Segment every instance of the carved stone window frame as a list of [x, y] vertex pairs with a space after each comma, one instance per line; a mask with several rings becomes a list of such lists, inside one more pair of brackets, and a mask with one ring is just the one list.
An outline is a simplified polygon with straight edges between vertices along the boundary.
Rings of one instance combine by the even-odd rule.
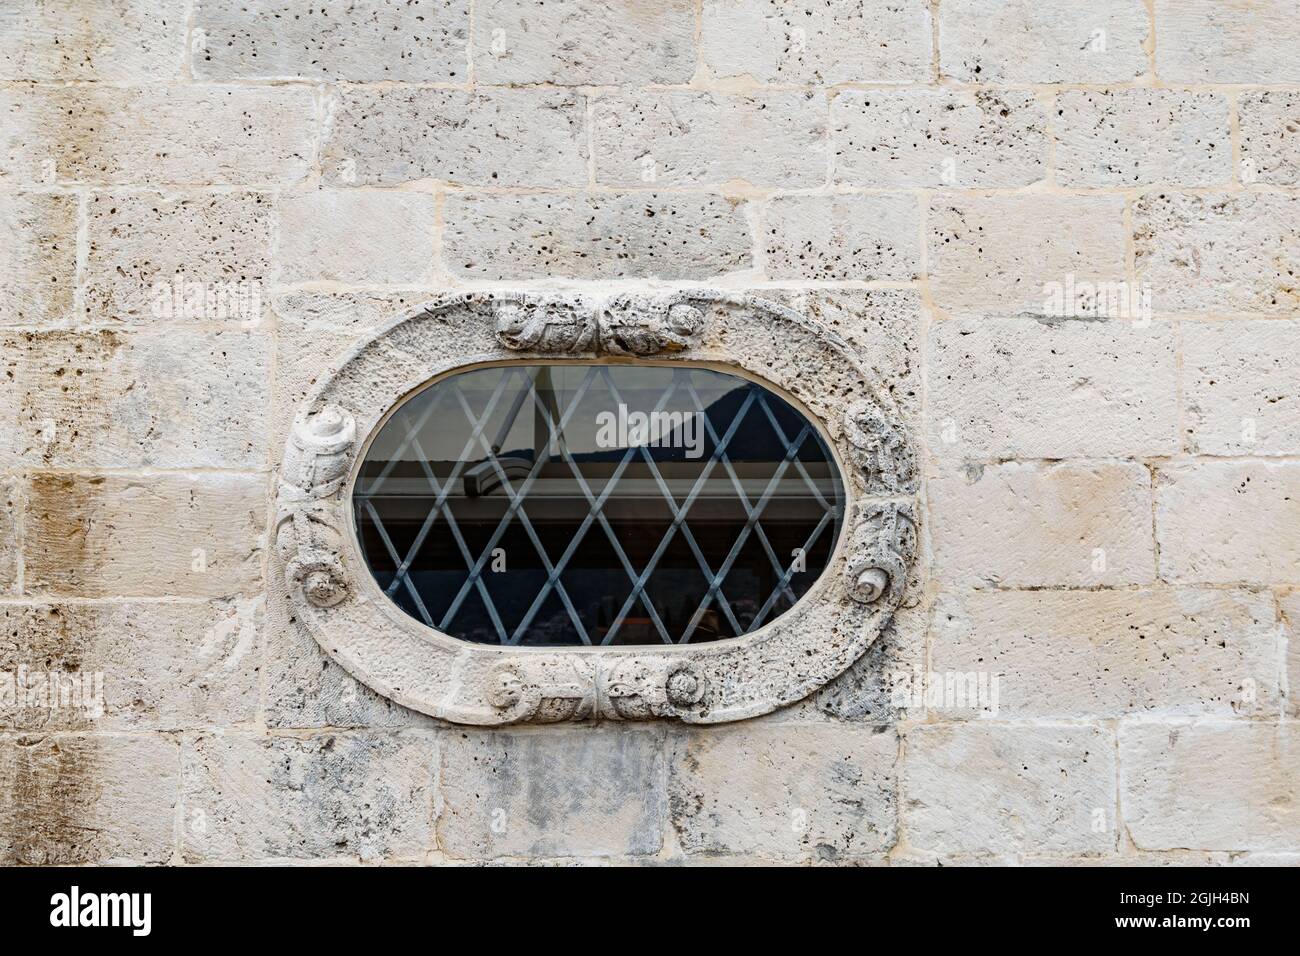
[[[520, 721], [675, 718], [690, 723], [718, 723], [758, 716], [800, 700], [843, 672], [869, 647], [916, 584], [912, 567], [917, 544], [918, 480], [913, 453], [892, 401], [856, 350], [835, 333], [784, 306], [753, 296], [698, 289], [615, 294], [475, 292], [444, 295], [407, 311], [356, 347], [320, 379], [294, 420], [279, 476], [274, 526], [277, 549], [298, 619], [328, 654], [359, 681], [406, 707], [454, 723], [495, 726]], [[763, 383], [793, 398], [820, 428], [841, 465], [847, 503], [843, 532], [829, 564], [813, 587], [792, 608], [749, 635], [699, 645], [558, 648], [502, 647], [464, 642], [409, 617], [382, 593], [362, 557], [352, 521], [351, 490], [369, 439], [397, 405], [433, 380], [469, 366], [556, 360], [687, 362], [719, 368]]]

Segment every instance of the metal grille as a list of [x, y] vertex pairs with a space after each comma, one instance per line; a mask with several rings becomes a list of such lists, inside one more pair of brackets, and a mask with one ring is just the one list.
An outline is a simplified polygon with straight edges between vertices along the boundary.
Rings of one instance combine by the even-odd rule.
[[[794, 604], [829, 560], [843, 517], [843, 488], [832, 457], [816, 429], [786, 402], [755, 383], [699, 367], [636, 367], [587, 364], [510, 366], [459, 373], [426, 388], [398, 409], [371, 446], [353, 495], [357, 529], [372, 572], [387, 595], [423, 623], [463, 639], [507, 645], [675, 644], [732, 637], [751, 632]], [[675, 432], [656, 434], [646, 426], [613, 449], [592, 444], [593, 414], [616, 414], [680, 424]]]

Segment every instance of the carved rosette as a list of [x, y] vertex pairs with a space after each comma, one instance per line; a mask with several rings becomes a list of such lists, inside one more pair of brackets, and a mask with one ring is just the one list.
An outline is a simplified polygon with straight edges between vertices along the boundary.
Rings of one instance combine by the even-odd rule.
[[[498, 726], [519, 722], [674, 719], [705, 725], [761, 715], [805, 697], [848, 668], [870, 645], [889, 616], [905, 599], [917, 543], [918, 467], [891, 401], [857, 351], [834, 332], [779, 304], [740, 294], [692, 289], [599, 294], [465, 292], [423, 304], [379, 330], [322, 377], [288, 439], [278, 486], [274, 538], [299, 621], [332, 658], [362, 682], [407, 707], [457, 723]], [[477, 648], [425, 626], [395, 607], [369, 577], [351, 577], [363, 563], [352, 529], [347, 485], [362, 441], [351, 413], [370, 422], [433, 378], [465, 366], [529, 355], [550, 356], [672, 357], [739, 368], [788, 392], [808, 409], [847, 408], [839, 428], [832, 428], [852, 506], [828, 576], [796, 606], [749, 635], [704, 645], [666, 648]]]
[[594, 304], [584, 299], [560, 299], [536, 296], [497, 299], [494, 309], [497, 340], [510, 350], [549, 354], [600, 354], [644, 356], [687, 349], [698, 343], [704, 327], [704, 312], [684, 294], [627, 294], [616, 296], [601, 304]]
[[325, 501], [337, 493], [348, 476], [355, 437], [355, 425], [353, 417], [337, 406], [330, 405], [294, 424], [280, 475], [274, 526], [277, 548], [285, 562], [286, 579], [291, 586], [300, 586], [306, 598], [317, 607], [329, 607], [341, 602], [347, 591], [346, 575], [341, 557], [342, 545], [338, 530]]

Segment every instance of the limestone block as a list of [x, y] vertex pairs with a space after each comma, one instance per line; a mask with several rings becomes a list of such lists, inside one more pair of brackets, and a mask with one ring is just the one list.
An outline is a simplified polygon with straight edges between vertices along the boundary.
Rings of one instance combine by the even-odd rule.
[[767, 275], [774, 279], [798, 279], [829, 281], [914, 281], [920, 273], [920, 245], [919, 204], [915, 197], [904, 195], [840, 195], [816, 196], [795, 194], [772, 198], [766, 208], [766, 226], [762, 236]]
[[77, 86], [8, 87], [0, 90], [0, 112], [7, 120], [0, 135], [0, 182], [160, 185], [291, 184], [307, 177], [315, 148], [317, 110], [313, 91], [303, 87], [197, 86], [112, 86], [93, 84]]
[[1248, 191], [1189, 195], [1171, 192], [1148, 193], [1134, 203], [1133, 214], [1137, 282], [1150, 288], [1155, 309], [1160, 312], [1247, 313], [1268, 316], [1291, 316], [1300, 302], [1294, 277], [1300, 266], [1300, 199], [1288, 195]]
[[755, 82], [825, 85], [848, 83], [928, 82], [932, 57], [930, 6], [925, 0], [834, 0], [811, 8], [789, 0], [706, 0], [703, 6], [700, 42], [703, 64], [717, 77], [751, 77]]
[[1219, 0], [1155, 0], [1154, 8], [1158, 34], [1156, 61], [1157, 72], [1163, 81], [1170, 83], [1236, 83], [1269, 84], [1293, 83], [1300, 79], [1300, 67], [1293, 54], [1300, 41], [1300, 27], [1292, 0], [1252, 0], [1250, 4], [1224, 3]]
[[258, 701], [258, 636], [262, 629], [265, 599], [260, 595], [227, 601], [183, 603], [135, 602], [95, 604], [0, 604], [0, 672], [16, 674], [25, 667], [30, 687], [45, 688], [25, 706], [0, 707], [0, 728], [36, 731], [66, 730], [181, 730], [209, 726], [230, 726], [255, 719]]
[[466, 279], [529, 279], [560, 275], [578, 279], [601, 279], [633, 276], [699, 280], [751, 267], [751, 238], [743, 204], [725, 197], [710, 195], [636, 193], [607, 195], [449, 195], [445, 206], [444, 265], [454, 276]]
[[1222, 322], [1184, 322], [1181, 327], [1183, 350], [1183, 396], [1185, 412], [1185, 430], [1191, 451], [1212, 455], [1292, 455], [1300, 453], [1300, 371], [1294, 359], [1300, 352], [1300, 322], [1289, 320], [1238, 320]]
[[896, 840], [896, 786], [898, 739], [887, 727], [862, 725], [848, 727], [825, 724], [777, 724], [764, 722], [698, 731], [682, 731], [674, 736], [670, 769], [670, 806], [679, 841], [688, 854], [738, 853], [785, 861], [842, 862], [887, 853]]
[[356, 857], [367, 861], [394, 858], [419, 859], [432, 845], [432, 818], [437, 786], [437, 742], [430, 734], [401, 733], [325, 733], [308, 738], [206, 735], [185, 746], [182, 757], [183, 851], [186, 861], [203, 861]]
[[1114, 735], [1095, 726], [999, 725], [970, 723], [918, 726], [907, 732], [903, 750], [902, 816], [910, 847], [923, 854], [978, 855], [1027, 853], [1080, 855], [1113, 852], [1117, 846]]
[[[1035, 194], [956, 197], [939, 194], [931, 200], [928, 243], [930, 286], [936, 306], [953, 316], [984, 315], [1052, 315], [1054, 287], [1087, 283], [1122, 283], [1125, 279], [1124, 201], [1122, 197], [1105, 195], [1072, 196]], [[1069, 314], [1083, 311], [1078, 302]]]
[[1146, 467], [1137, 463], [1069, 463], [1046, 465], [1010, 462], [931, 478], [927, 485], [935, 575], [947, 584], [979, 587], [1119, 586], [1152, 582], [1155, 572], [1150, 476]]
[[438, 825], [439, 845], [451, 856], [477, 859], [501, 857], [582, 857], [643, 856], [657, 853], [662, 845], [666, 811], [662, 735], [657, 731], [568, 727], [535, 732], [505, 733], [463, 729], [445, 737], [442, 770], [444, 808]]
[[1283, 90], [1243, 91], [1238, 100], [1238, 116], [1241, 158], [1238, 174], [1242, 183], [1287, 186], [1300, 185], [1300, 108], [1300, 92]]
[[169, 474], [144, 477], [92, 476], [45, 472], [29, 477], [25, 535], [26, 594], [90, 597], [111, 596], [171, 596], [216, 597], [256, 593], [261, 587], [262, 540], [266, 521], [266, 481], [265, 476], [225, 474]]
[[1122, 725], [1119, 736], [1122, 815], [1133, 842], [1142, 850], [1176, 849], [1285, 851], [1300, 845], [1300, 821], [1293, 810], [1300, 788], [1300, 740], [1295, 723], [1240, 722], [1181, 726], [1140, 723]]
[[560, 85], [620, 85], [675, 84], [688, 82], [695, 70], [695, 13], [693, 0], [664, 0], [651, 4], [627, 3], [610, 4], [597, 0], [560, 0], [542, 5], [529, 0], [484, 0], [473, 5], [473, 60], [478, 82], [490, 84], [550, 83]]
[[[1227, 716], [1276, 712], [1280, 690], [1277, 677], [1278, 638], [1271, 598], [1255, 592], [1196, 588], [1145, 588], [1134, 590], [946, 592], [938, 598], [933, 616], [930, 670], [938, 675], [988, 672], [989, 695], [980, 707], [964, 706], [954, 697], [946, 700], [945, 717], [980, 714], [1005, 719], [1108, 719], [1132, 714]], [[991, 692], [994, 674], [998, 675], [996, 702]]]
[[54, 735], [0, 737], [0, 791], [7, 796], [0, 804], [0, 861], [8, 865], [57, 865], [127, 863], [143, 864], [167, 862], [173, 852], [173, 835], [178, 786], [178, 746], [161, 736], [88, 736]]
[[428, 179], [475, 186], [518, 187], [580, 186], [587, 183], [586, 99], [568, 90], [503, 88], [471, 93], [455, 90], [392, 87], [380, 88], [344, 88], [333, 103], [330, 126], [321, 152], [325, 181], [334, 185], [389, 185]]
[[1162, 465], [1156, 472], [1156, 530], [1162, 579], [1173, 582], [1280, 584], [1300, 584], [1300, 462], [1203, 461], [1194, 463]]
[[317, 4], [309, 0], [273, 0], [252, 4], [238, 0], [196, 0], [194, 30], [203, 32], [204, 42], [191, 58], [195, 77], [208, 80], [247, 79], [311, 79], [362, 82], [390, 81], [460, 83], [467, 79], [468, 0], [437, 0], [415, 4], [394, 0], [361, 0], [342, 6]]
[[177, 77], [184, 57], [186, 30], [185, 9], [163, 0], [103, 0], [91, 4], [74, 0], [12, 0], [0, 9], [0, 80], [81, 80], [126, 81]]
[[1032, 3], [1010, 3], [1005, 0], [969, 0], [939, 5], [939, 55], [942, 75], [964, 82], [1020, 84], [1035, 83], [1102, 83], [1131, 81], [1148, 71], [1146, 47], [1151, 25], [1144, 0], [1102, 0], [1082, 5], [1074, 0], [1038, 0]]
[[1126, 89], [1105, 91], [1069, 90], [1057, 94], [1055, 119], [1057, 182], [1068, 187], [1142, 186], [1157, 182], [1186, 186], [1225, 186], [1232, 178], [1232, 155], [1228, 101], [1222, 94], [1176, 90]]
[[78, 332], [15, 333], [0, 336], [0, 371], [12, 374], [18, 405], [13, 437], [17, 454], [33, 465], [58, 468], [176, 468], [195, 467], [263, 469], [266, 465], [265, 409], [270, 342], [268, 334], [232, 328], [218, 331]]
[[837, 94], [831, 102], [834, 181], [838, 184], [874, 187], [921, 187], [952, 188], [1025, 186], [1040, 180], [1046, 175], [1047, 139], [1047, 112], [1032, 91], [1009, 90], [972, 92], [942, 89], [847, 91]]
[[436, 197], [425, 193], [373, 190], [325, 190], [285, 196], [280, 203], [280, 256], [283, 282], [335, 281], [362, 284], [412, 284], [428, 280], [434, 267], [436, 214]]
[[141, 193], [95, 192], [87, 200], [87, 255], [83, 292], [86, 319], [95, 323], [112, 322], [143, 325], [173, 321], [199, 323], [227, 322], [251, 325], [260, 322], [274, 276], [273, 253], [275, 218], [273, 197], [265, 193]]
[[76, 280], [77, 202], [76, 196], [52, 193], [0, 193], [0, 325], [47, 326], [71, 320]]
[[1178, 449], [1177, 374], [1173, 330], [1166, 322], [1142, 328], [1125, 321], [1048, 321], [1025, 318], [935, 322], [930, 331], [928, 382], [930, 406], [926, 435], [930, 453], [939, 459], [1103, 457], [1172, 454]]

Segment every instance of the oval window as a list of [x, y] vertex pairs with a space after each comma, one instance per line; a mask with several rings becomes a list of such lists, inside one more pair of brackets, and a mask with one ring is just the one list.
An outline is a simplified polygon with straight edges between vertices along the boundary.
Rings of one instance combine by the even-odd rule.
[[560, 363], [481, 367], [449, 375], [415, 393], [395, 409], [369, 445], [354, 485], [351, 503], [362, 554], [379, 587], [406, 613], [446, 634], [471, 642], [521, 646], [660, 645], [707, 642], [744, 635], [775, 619], [807, 592], [830, 561], [841, 530], [846, 496], [837, 464], [818, 428], [790, 403], [755, 382], [705, 367]]

